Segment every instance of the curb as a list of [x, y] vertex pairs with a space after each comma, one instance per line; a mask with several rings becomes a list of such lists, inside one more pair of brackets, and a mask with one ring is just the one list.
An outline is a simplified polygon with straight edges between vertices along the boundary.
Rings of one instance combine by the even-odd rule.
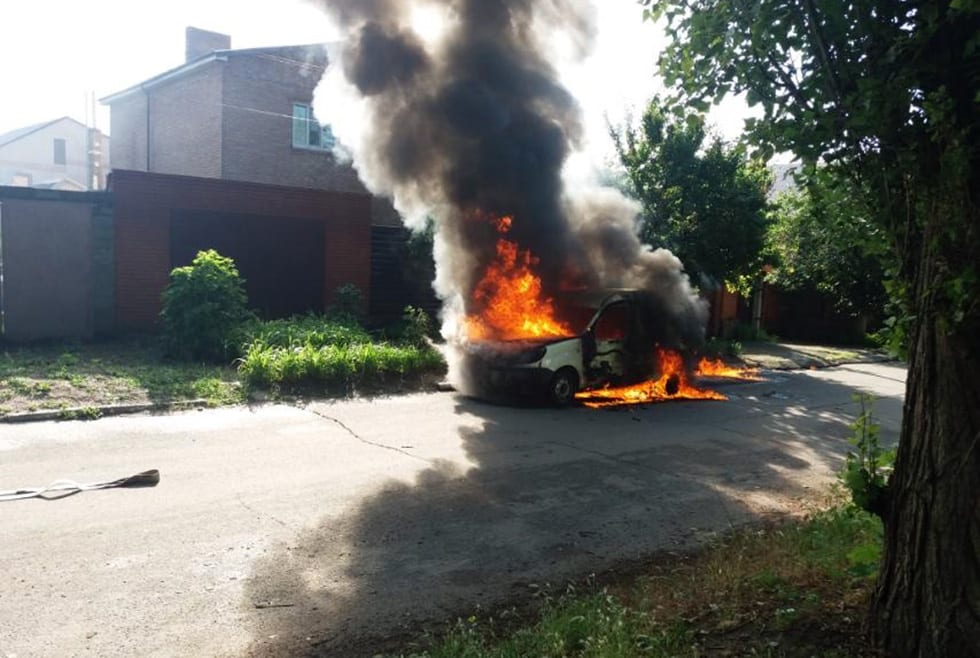
[[786, 357], [767, 357], [755, 358], [750, 357], [738, 357], [745, 366], [770, 370], [781, 371], [825, 369], [857, 364], [880, 363], [891, 363], [900, 360], [889, 356], [869, 358], [832, 360], [812, 356], [796, 360]]
[[94, 420], [102, 417], [150, 412], [179, 411], [193, 408], [210, 407], [209, 401], [202, 399], [196, 399], [166, 403], [141, 403], [75, 407], [69, 407], [31, 412], [14, 413], [0, 416], [0, 423], [19, 423], [47, 421]]

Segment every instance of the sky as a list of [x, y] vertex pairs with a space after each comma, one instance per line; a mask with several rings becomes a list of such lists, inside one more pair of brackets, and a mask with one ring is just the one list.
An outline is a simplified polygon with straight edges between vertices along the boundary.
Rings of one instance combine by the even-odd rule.
[[[134, 0], [0, 0], [0, 87], [4, 99], [0, 106], [0, 133], [67, 115], [91, 124], [93, 120], [91, 99], [107, 96], [183, 63], [185, 27], [192, 26], [231, 35], [233, 49], [335, 41], [342, 37], [321, 12], [303, 0], [171, 0], [156, 3]], [[587, 148], [592, 158], [612, 157], [606, 126], [606, 117], [619, 124], [630, 113], [638, 115], [645, 101], [660, 87], [655, 72], [655, 57], [662, 40], [657, 28], [641, 20], [641, 7], [633, 0], [597, 0], [598, 40], [593, 56], [573, 69], [563, 69], [563, 79], [582, 104], [589, 141]], [[735, 102], [711, 117], [726, 138], [737, 137], [744, 109]], [[108, 110], [96, 101], [95, 123], [108, 133]]]

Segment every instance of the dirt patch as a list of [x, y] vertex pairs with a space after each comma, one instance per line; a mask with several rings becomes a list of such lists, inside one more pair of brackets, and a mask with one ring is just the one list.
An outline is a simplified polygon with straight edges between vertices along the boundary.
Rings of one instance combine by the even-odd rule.
[[204, 399], [217, 404], [241, 401], [244, 397], [234, 367], [202, 364], [185, 364], [168, 361], [163, 358], [153, 339], [133, 340], [93, 344], [55, 344], [5, 348], [0, 355], [0, 415], [72, 408], [94, 408], [110, 405], [151, 403], [164, 404], [195, 399]]

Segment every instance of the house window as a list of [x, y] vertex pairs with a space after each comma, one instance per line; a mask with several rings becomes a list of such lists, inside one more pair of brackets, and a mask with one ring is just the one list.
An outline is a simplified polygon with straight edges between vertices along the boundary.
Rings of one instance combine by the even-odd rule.
[[54, 164], [61, 165], [66, 165], [66, 143], [65, 139], [59, 138], [54, 138]]
[[299, 103], [294, 103], [292, 117], [292, 146], [298, 148], [321, 149], [329, 150], [334, 148], [335, 139], [329, 126], [321, 126], [314, 116], [312, 109], [309, 104]]

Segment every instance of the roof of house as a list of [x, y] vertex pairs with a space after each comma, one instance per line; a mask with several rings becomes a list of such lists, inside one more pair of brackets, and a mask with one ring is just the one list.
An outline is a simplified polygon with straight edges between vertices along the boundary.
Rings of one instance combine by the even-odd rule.
[[325, 43], [315, 43], [289, 46], [262, 47], [243, 49], [228, 49], [216, 50], [122, 90], [108, 95], [99, 99], [101, 104], [109, 104], [138, 91], [163, 83], [184, 75], [206, 64], [216, 61], [226, 61], [228, 57], [247, 55], [262, 55], [281, 56], [286, 51], [320, 49], [325, 55], [329, 45]]
[[83, 184], [69, 177], [63, 177], [44, 181], [36, 182], [30, 186], [34, 188], [67, 191], [86, 191], [88, 188]]
[[68, 116], [64, 116], [55, 119], [27, 126], [9, 131], [0, 135], [0, 147], [8, 144], [51, 125], [66, 119], [84, 127], [84, 124]]

